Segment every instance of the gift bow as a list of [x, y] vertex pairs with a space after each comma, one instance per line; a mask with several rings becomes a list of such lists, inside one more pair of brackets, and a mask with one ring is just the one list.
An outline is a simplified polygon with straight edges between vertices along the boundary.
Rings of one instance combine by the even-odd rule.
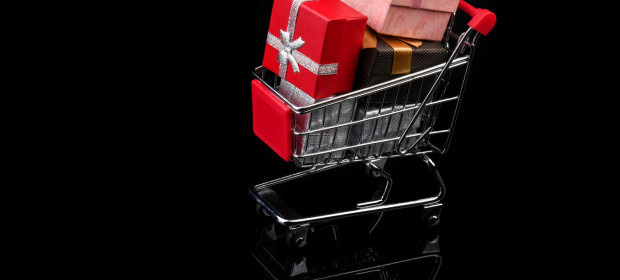
[[300, 72], [299, 66], [295, 58], [292, 54], [293, 51], [296, 50], [305, 44], [301, 37], [294, 41], [293, 42], [291, 38], [290, 33], [282, 30], [280, 30], [280, 39], [282, 43], [283, 47], [280, 51], [277, 58], [278, 62], [282, 65], [286, 66], [289, 61], [295, 73]]
[[315, 75], [334, 75], [338, 73], [338, 63], [320, 64], [314, 61], [313, 60], [297, 50], [305, 44], [301, 37], [293, 41], [297, 16], [300, 7], [303, 3], [316, 0], [293, 0], [290, 9], [286, 31], [280, 30], [280, 38], [279, 38], [268, 31], [267, 38], [267, 44], [279, 51], [277, 58], [279, 63], [278, 76], [285, 80], [289, 61], [290, 62], [294, 72], [299, 73], [300, 71], [300, 65]]

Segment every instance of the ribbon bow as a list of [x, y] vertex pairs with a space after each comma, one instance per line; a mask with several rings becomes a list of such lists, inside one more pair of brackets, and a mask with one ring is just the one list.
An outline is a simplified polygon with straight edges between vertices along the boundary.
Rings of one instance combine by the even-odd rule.
[[300, 72], [298, 64], [296, 60], [292, 54], [293, 51], [299, 48], [305, 44], [301, 37], [294, 41], [291, 40], [290, 33], [282, 30], [280, 30], [280, 39], [282, 43], [283, 47], [280, 51], [277, 58], [278, 62], [282, 65], [286, 65], [289, 61], [290, 62], [294, 72]]

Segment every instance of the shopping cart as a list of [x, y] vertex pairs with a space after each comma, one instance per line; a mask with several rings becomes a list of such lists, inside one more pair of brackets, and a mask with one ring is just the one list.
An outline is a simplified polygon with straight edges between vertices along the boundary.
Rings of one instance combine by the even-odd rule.
[[[290, 245], [294, 247], [303, 247], [306, 243], [307, 232], [310, 224], [346, 217], [417, 206], [423, 206], [427, 213], [429, 224], [438, 224], [441, 200], [445, 194], [445, 185], [433, 162], [427, 155], [434, 153], [445, 154], [449, 148], [471, 65], [476, 44], [481, 35], [487, 35], [495, 24], [495, 14], [485, 9], [478, 9], [461, 0], [458, 8], [472, 17], [466, 30], [460, 34], [454, 33], [454, 14], [451, 19], [442, 42], [451, 53], [446, 62], [372, 86], [316, 101], [309, 105], [299, 105], [284, 92], [280, 78], [260, 65], [252, 74], [293, 111], [293, 125], [291, 129], [293, 136], [293, 160], [298, 167], [309, 167], [309, 169], [287, 176], [257, 185], [249, 190], [256, 203], [259, 213], [272, 217], [280, 224], [288, 228]], [[368, 175], [385, 179], [382, 191], [371, 200], [358, 203], [355, 209], [306, 217], [302, 217], [274, 191], [274, 186], [355, 162], [364, 162]], [[389, 173], [384, 170], [387, 159], [416, 155], [425, 163], [433, 176], [438, 192], [435, 196], [403, 202], [386, 204], [393, 181]]]

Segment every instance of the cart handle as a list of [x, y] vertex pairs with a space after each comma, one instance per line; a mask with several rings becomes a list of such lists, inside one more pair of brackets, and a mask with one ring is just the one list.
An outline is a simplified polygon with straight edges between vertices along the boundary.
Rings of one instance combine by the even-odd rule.
[[476, 8], [465, 1], [461, 0], [458, 5], [458, 9], [463, 11], [473, 18], [468, 22], [468, 26], [469, 26], [480, 33], [486, 36], [493, 28], [496, 22], [496, 15], [492, 12], [486, 9]]

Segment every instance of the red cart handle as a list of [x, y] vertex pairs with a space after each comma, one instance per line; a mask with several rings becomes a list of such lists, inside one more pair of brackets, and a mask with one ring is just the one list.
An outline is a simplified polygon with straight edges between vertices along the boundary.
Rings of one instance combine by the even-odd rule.
[[469, 26], [485, 36], [492, 30], [496, 22], [496, 17], [494, 13], [486, 9], [476, 8], [466, 2], [462, 0], [459, 3], [458, 8], [466, 13], [472, 17], [468, 24]]

